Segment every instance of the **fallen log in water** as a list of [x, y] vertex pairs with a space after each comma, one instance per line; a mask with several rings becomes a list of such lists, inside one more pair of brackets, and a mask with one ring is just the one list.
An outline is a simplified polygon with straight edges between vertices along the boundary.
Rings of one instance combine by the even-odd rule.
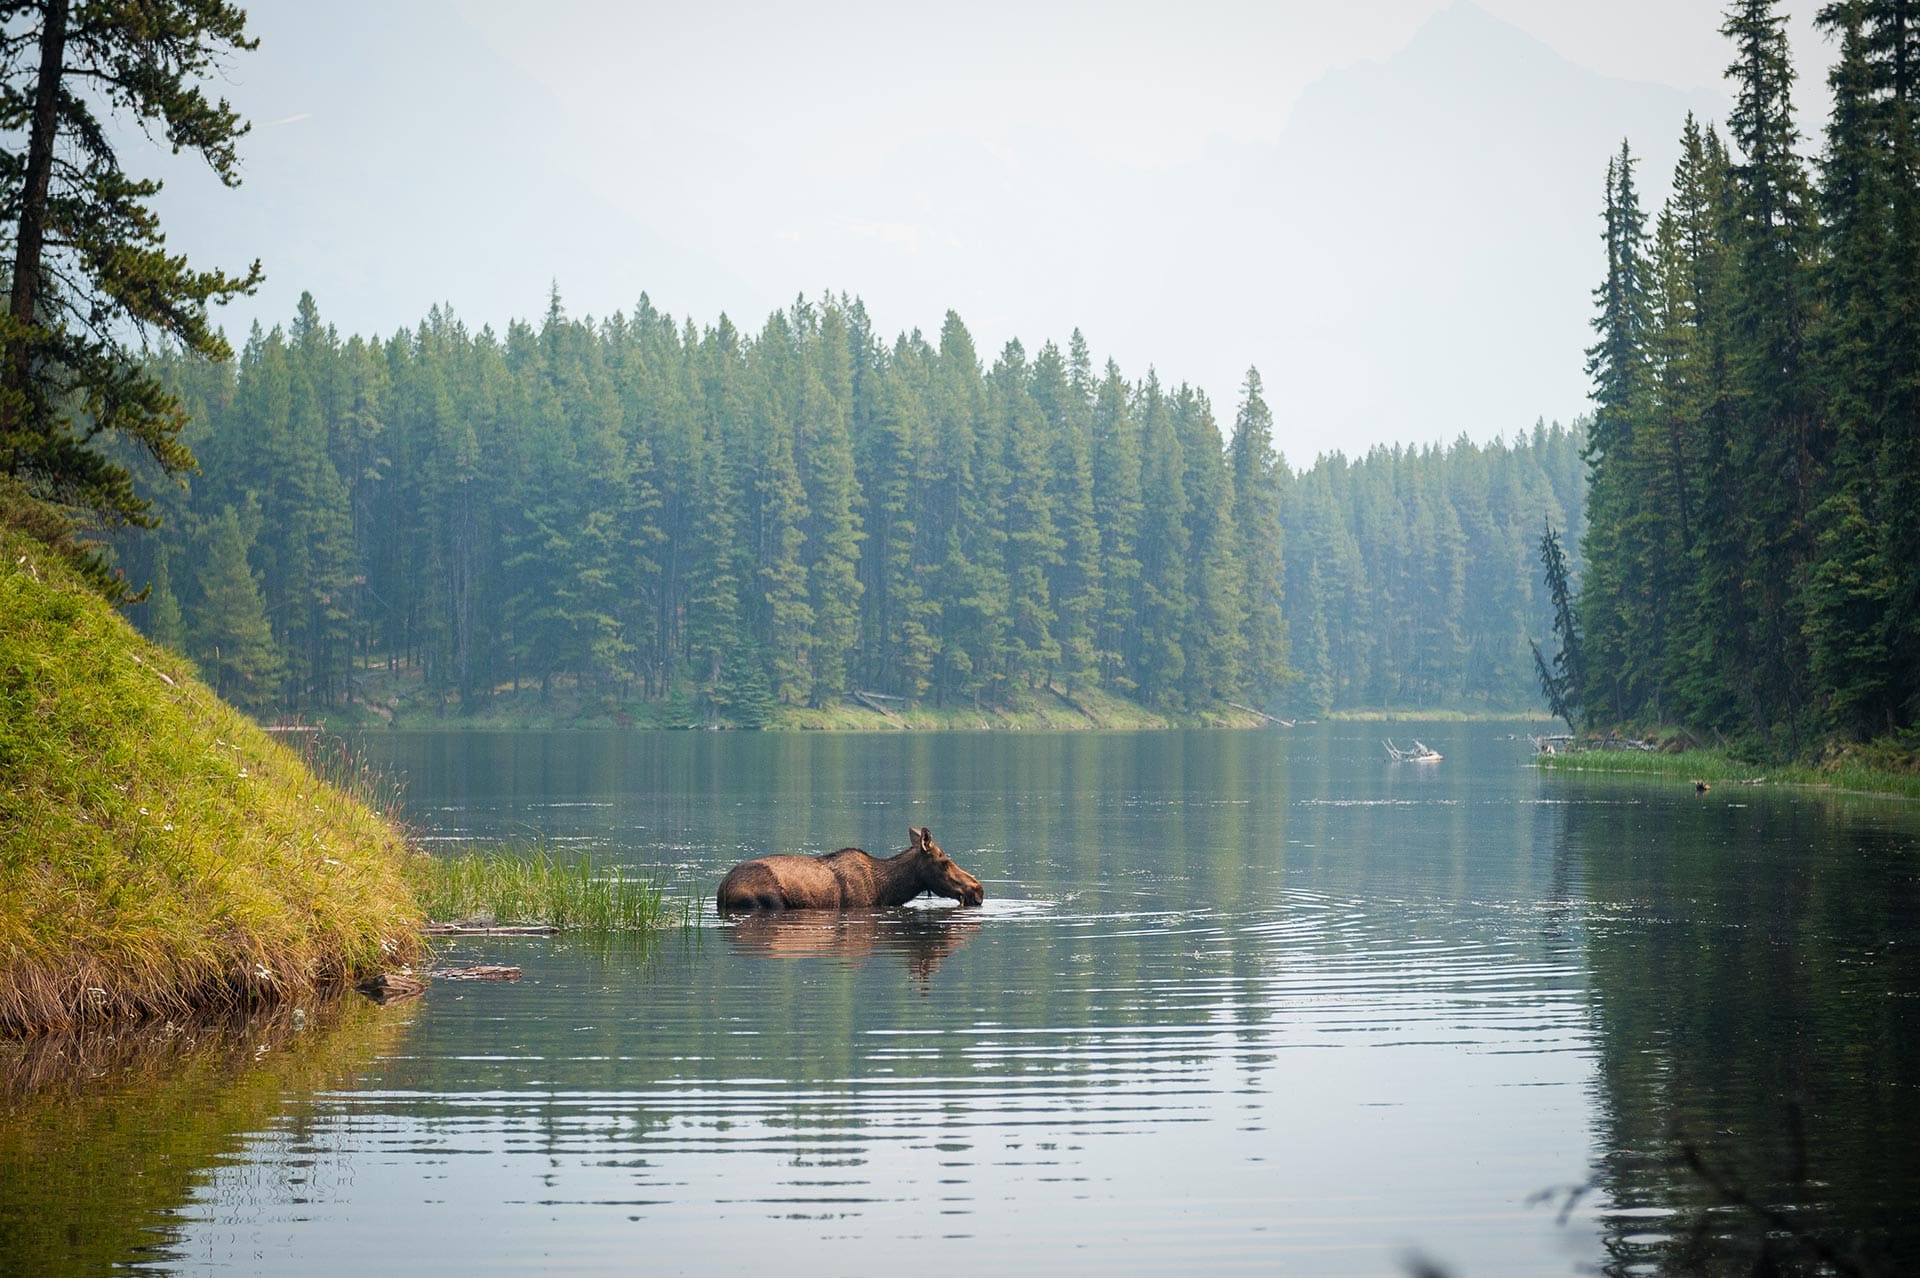
[[431, 976], [436, 979], [475, 981], [519, 981], [523, 970], [517, 966], [487, 965], [476, 965], [463, 968], [445, 968], [432, 970]]
[[428, 935], [451, 935], [455, 936], [476, 935], [538, 936], [557, 934], [561, 929], [552, 925], [496, 925], [458, 922], [452, 923], [428, 923], [422, 931]]

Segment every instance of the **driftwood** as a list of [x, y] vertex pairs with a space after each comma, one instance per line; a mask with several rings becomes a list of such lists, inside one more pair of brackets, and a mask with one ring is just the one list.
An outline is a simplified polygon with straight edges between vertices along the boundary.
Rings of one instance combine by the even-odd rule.
[[1278, 718], [1252, 707], [1239, 703], [1229, 701], [1225, 703], [1231, 708], [1243, 711], [1254, 715], [1268, 722], [1282, 727], [1289, 728], [1296, 726], [1296, 721]]
[[1411, 748], [1398, 747], [1391, 739], [1387, 739], [1383, 743], [1393, 762], [1437, 762], [1443, 757], [1440, 753], [1415, 738]]
[[551, 925], [498, 925], [454, 922], [450, 923], [429, 923], [422, 931], [429, 935], [452, 935], [457, 936], [478, 935], [540, 936], [557, 934], [561, 929]]
[[1656, 752], [1659, 748], [1654, 741], [1614, 735], [1602, 738], [1577, 739], [1570, 734], [1528, 736], [1537, 751], [1544, 754], [1616, 750], [1640, 752]]
[[430, 975], [436, 979], [475, 981], [517, 982], [521, 978], [522, 970], [519, 966], [476, 965], [462, 968], [448, 968], [434, 969]]
[[853, 690], [848, 694], [861, 705], [880, 714], [903, 727], [912, 727], [895, 712], [884, 705], [880, 704], [881, 700], [904, 700], [903, 698], [889, 697], [879, 694]]
[[420, 996], [426, 989], [426, 980], [409, 972], [389, 972], [379, 974], [359, 982], [356, 987], [363, 994], [377, 1003], [384, 1004]]
[[1098, 727], [1105, 727], [1104, 722], [1068, 693], [1048, 683], [1045, 688], [1064, 704], [1090, 721]]

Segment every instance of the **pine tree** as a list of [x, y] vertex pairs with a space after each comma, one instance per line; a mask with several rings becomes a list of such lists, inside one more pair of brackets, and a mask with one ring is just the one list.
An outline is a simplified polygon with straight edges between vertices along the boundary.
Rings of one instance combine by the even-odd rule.
[[1102, 602], [1100, 535], [1095, 506], [1094, 459], [1094, 386], [1090, 351], [1080, 331], [1073, 331], [1065, 361], [1054, 343], [1046, 344], [1034, 362], [1031, 395], [1047, 425], [1049, 454], [1047, 464], [1050, 511], [1060, 536], [1059, 557], [1047, 577], [1048, 594], [1055, 612], [1054, 642], [1059, 652], [1059, 670], [1069, 691], [1098, 680], [1096, 633]]
[[264, 709], [274, 703], [283, 664], [268, 624], [260, 590], [248, 562], [249, 525], [260, 521], [257, 509], [248, 509], [245, 522], [232, 506], [225, 507], [207, 534], [207, 558], [200, 574], [201, 595], [192, 630], [192, 655], [203, 674], [222, 697], [246, 709]]
[[1808, 581], [1806, 633], [1811, 675], [1816, 693], [1825, 700], [1829, 725], [1852, 736], [1886, 726], [1896, 673], [1890, 642], [1895, 575], [1886, 571], [1874, 515], [1882, 500], [1876, 458], [1888, 430], [1887, 411], [1892, 389], [1883, 353], [1891, 343], [1887, 320], [1894, 310], [1895, 269], [1891, 251], [1891, 197], [1886, 152], [1880, 145], [1862, 4], [1823, 9], [1821, 23], [1840, 30], [1843, 53], [1830, 78], [1834, 99], [1821, 192], [1822, 209], [1824, 321], [1811, 339], [1822, 375], [1826, 411], [1834, 433], [1833, 465], [1825, 499], [1812, 515], [1817, 541]]
[[857, 636], [862, 586], [858, 570], [861, 543], [864, 539], [852, 435], [855, 362], [851, 330], [844, 310], [831, 302], [820, 311], [817, 324], [806, 331], [807, 345], [796, 445], [800, 454], [807, 512], [803, 542], [813, 629], [809, 639], [813, 680], [808, 699], [815, 704], [845, 695]]
[[151, 587], [142, 618], [142, 630], [153, 641], [176, 652], [184, 652], [187, 647], [187, 635], [181, 606], [172, 586], [168, 553], [163, 547], [156, 555]]
[[749, 615], [753, 634], [769, 661], [774, 696], [782, 704], [802, 704], [808, 699], [813, 683], [811, 636], [814, 621], [803, 558], [809, 514], [797, 456], [795, 422], [800, 412], [800, 390], [793, 330], [786, 317], [776, 311], [763, 331], [754, 348], [758, 403], [748, 422], [748, 472], [743, 488], [745, 524], [754, 568], [755, 591]]
[[1648, 412], [1650, 306], [1645, 224], [1634, 181], [1635, 161], [1626, 142], [1608, 165], [1603, 240], [1606, 246], [1606, 276], [1595, 292], [1597, 312], [1592, 322], [1598, 339], [1589, 350], [1587, 368], [1594, 385], [1595, 410], [1587, 447], [1590, 476], [1587, 528], [1582, 546], [1589, 568], [1578, 605], [1597, 683], [1582, 693], [1591, 704], [1605, 705], [1614, 719], [1626, 718], [1642, 709], [1655, 659], [1645, 646], [1645, 599], [1638, 590], [1646, 554], [1635, 537], [1641, 484], [1647, 469], [1634, 446]]
[[1182, 488], [1187, 500], [1186, 528], [1189, 548], [1186, 589], [1190, 607], [1181, 645], [1187, 659], [1181, 686], [1182, 699], [1192, 707], [1234, 699], [1243, 693], [1246, 612], [1238, 540], [1231, 527], [1233, 491], [1223, 452], [1221, 434], [1205, 395], [1183, 385], [1174, 397], [1174, 421], [1184, 464]]
[[1188, 658], [1182, 645], [1190, 610], [1187, 575], [1190, 548], [1183, 448], [1174, 418], [1173, 406], [1151, 369], [1136, 398], [1142, 433], [1141, 517], [1139, 541], [1140, 564], [1133, 635], [1127, 648], [1132, 675], [1142, 699], [1151, 704], [1180, 709], [1182, 681]]
[[1055, 526], [1049, 489], [1047, 424], [1028, 389], [1030, 375], [1023, 348], [1017, 340], [1008, 342], [994, 368], [989, 382], [991, 411], [1003, 450], [1004, 489], [1000, 504], [1005, 513], [1005, 575], [1008, 585], [1006, 672], [1009, 679], [1030, 690], [1049, 677], [1061, 659], [1061, 648], [1053, 633], [1057, 622], [1049, 587], [1050, 576], [1061, 566], [1065, 544]]
[[1581, 708], [1580, 691], [1588, 686], [1583, 649], [1568, 566], [1557, 533], [1547, 524], [1540, 542], [1540, 556], [1554, 613], [1553, 627], [1561, 645], [1550, 667], [1537, 646], [1533, 644], [1533, 655], [1541, 688], [1552, 712], [1566, 722], [1570, 731], [1576, 730], [1576, 717]]
[[1727, 70], [1736, 83], [1736, 102], [1728, 123], [1742, 156], [1732, 167], [1731, 286], [1728, 300], [1733, 380], [1740, 399], [1731, 457], [1741, 482], [1741, 513], [1746, 535], [1746, 578], [1753, 583], [1752, 686], [1747, 702], [1756, 730], [1781, 724], [1794, 733], [1807, 706], [1803, 581], [1812, 552], [1811, 517], [1829, 454], [1805, 354], [1811, 307], [1808, 188], [1791, 113], [1792, 68], [1777, 0], [1742, 0], [1729, 14], [1722, 30], [1735, 44], [1736, 60]]
[[[186, 420], [180, 402], [131, 348], [157, 336], [202, 359], [225, 359], [228, 345], [208, 320], [207, 305], [253, 289], [261, 279], [259, 264], [241, 276], [191, 270], [183, 256], [170, 252], [150, 203], [161, 183], [125, 174], [116, 145], [130, 122], [203, 159], [225, 186], [239, 183], [237, 144], [248, 128], [224, 99], [210, 103], [202, 88], [232, 53], [252, 49], [242, 9], [218, 0], [153, 0], [137, 5], [21, 0], [6, 7], [7, 56], [0, 64], [0, 87], [10, 127], [26, 126], [25, 149], [0, 151], [0, 199], [10, 218], [9, 308], [0, 321], [0, 468], [44, 501], [104, 525], [148, 526], [150, 503], [137, 492], [130, 469], [90, 443], [101, 433], [131, 442], [168, 477], [192, 471], [194, 459], [180, 438]], [[89, 555], [82, 565], [105, 592], [118, 599], [125, 588]], [[24, 17], [30, 25], [16, 36], [13, 20]]]
[[1263, 397], [1263, 384], [1257, 369], [1249, 367], [1229, 447], [1232, 490], [1231, 525], [1238, 542], [1240, 592], [1244, 607], [1241, 644], [1246, 656], [1245, 694], [1257, 705], [1271, 705], [1291, 675], [1288, 660], [1288, 624], [1282, 608], [1285, 574], [1282, 493], [1286, 465], [1272, 446], [1272, 415]]
[[1093, 461], [1095, 514], [1101, 551], [1100, 573], [1104, 594], [1094, 646], [1103, 686], [1125, 695], [1138, 687], [1130, 657], [1142, 567], [1139, 552], [1144, 507], [1141, 483], [1141, 440], [1128, 389], [1115, 362], [1108, 361], [1095, 400]]

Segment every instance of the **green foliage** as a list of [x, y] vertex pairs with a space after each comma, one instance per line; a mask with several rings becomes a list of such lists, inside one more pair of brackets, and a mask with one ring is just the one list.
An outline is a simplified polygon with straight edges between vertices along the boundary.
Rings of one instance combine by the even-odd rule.
[[166, 360], [158, 368], [193, 405], [205, 476], [169, 508], [169, 527], [116, 546], [135, 581], [157, 581], [162, 555], [195, 652], [213, 675], [259, 710], [346, 711], [405, 671], [442, 707], [482, 716], [495, 694], [537, 686], [544, 704], [639, 720], [675, 686], [728, 723], [758, 725], [862, 691], [951, 707], [1000, 708], [1047, 688], [1143, 695], [1165, 709], [1207, 712], [1227, 702], [1270, 701], [1287, 677], [1279, 530], [1284, 475], [1261, 416], [1232, 464], [1206, 399], [1191, 389], [1128, 384], [1113, 366], [1098, 384], [1084, 339], [1031, 358], [1013, 341], [986, 371], [959, 316], [947, 316], [936, 348], [914, 333], [882, 345], [857, 301], [801, 298], [747, 339], [725, 316], [703, 332], [658, 313], [647, 300], [605, 322], [570, 317], [555, 292], [540, 323], [472, 333], [441, 310], [385, 343], [339, 338], [306, 297], [290, 326], [253, 334], [237, 362], [214, 371]]
[[1288, 663], [1288, 624], [1282, 605], [1285, 577], [1284, 535], [1282, 519], [1285, 464], [1274, 448], [1272, 415], [1263, 398], [1263, 385], [1257, 369], [1249, 368], [1229, 445], [1231, 496], [1230, 526], [1237, 541], [1240, 577], [1236, 583], [1242, 608], [1239, 648], [1248, 670], [1255, 673], [1249, 689], [1258, 704], [1272, 705], [1293, 674]]
[[1586, 686], [1583, 643], [1574, 609], [1572, 584], [1565, 556], [1557, 535], [1550, 524], [1545, 527], [1540, 543], [1540, 557], [1553, 610], [1553, 628], [1559, 639], [1559, 648], [1550, 667], [1537, 646], [1530, 644], [1541, 689], [1552, 713], [1566, 722], [1570, 731], [1575, 730], [1581, 690]]
[[[217, 693], [242, 708], [263, 709], [273, 705], [282, 672], [281, 660], [266, 618], [262, 598], [248, 561], [250, 538], [240, 515], [227, 506], [212, 526], [206, 559], [198, 575], [201, 594], [191, 634], [191, 650]], [[249, 509], [247, 524], [258, 524], [257, 511]]]
[[[252, 49], [241, 8], [215, 0], [158, 0], [136, 4], [107, 0], [41, 0], [0, 5], [6, 57], [0, 61], [0, 127], [25, 138], [0, 150], [0, 201], [10, 221], [9, 306], [0, 320], [0, 468], [40, 499], [104, 526], [150, 524], [150, 502], [137, 492], [131, 468], [94, 444], [102, 436], [131, 442], [164, 476], [184, 475], [195, 463], [181, 436], [187, 420], [181, 402], [131, 349], [155, 337], [193, 356], [219, 359], [229, 350], [206, 316], [208, 304], [252, 289], [260, 279], [259, 265], [240, 276], [192, 270], [182, 256], [170, 252], [150, 203], [161, 183], [124, 173], [115, 141], [128, 124], [202, 157], [225, 185], [238, 184], [237, 141], [248, 129], [225, 100], [208, 101], [202, 87], [234, 52]], [[120, 597], [116, 580], [97, 576], [110, 595]]]
[[[1910, 727], [1920, 713], [1915, 607], [1920, 605], [1920, 482], [1920, 374], [1920, 170], [1913, 144], [1917, 26], [1904, 5], [1857, 0], [1826, 5], [1818, 19], [1842, 48], [1829, 82], [1834, 98], [1816, 185], [1798, 154], [1784, 18], [1772, 0], [1741, 0], [1721, 28], [1734, 45], [1731, 151], [1688, 119], [1672, 193], [1653, 235], [1648, 321], [1623, 319], [1629, 254], [1610, 252], [1593, 365], [1606, 447], [1595, 446], [1581, 611], [1587, 639], [1587, 703], [1593, 713], [1621, 720], [1671, 718], [1792, 752], [1821, 730], [1856, 739]], [[1631, 240], [1621, 153], [1609, 174], [1608, 226]]]
[[1357, 462], [1333, 454], [1295, 477], [1279, 471], [1285, 611], [1290, 666], [1300, 676], [1281, 693], [1281, 704], [1302, 715], [1392, 707], [1521, 712], [1535, 704], [1528, 636], [1550, 633], [1555, 614], [1536, 568], [1542, 516], [1576, 536], [1584, 514], [1580, 432], [1542, 424], [1516, 440], [1480, 446], [1461, 439], [1449, 449], [1375, 448]]

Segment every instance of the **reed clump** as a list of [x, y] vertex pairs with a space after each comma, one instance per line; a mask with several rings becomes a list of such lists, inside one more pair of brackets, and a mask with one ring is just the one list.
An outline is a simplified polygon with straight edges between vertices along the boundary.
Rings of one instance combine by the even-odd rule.
[[651, 880], [614, 867], [599, 867], [588, 854], [557, 856], [545, 844], [526, 847], [505, 846], [465, 851], [446, 856], [418, 853], [409, 864], [414, 893], [431, 918], [439, 922], [491, 925], [544, 925], [570, 931], [649, 931], [684, 919], [685, 909], [670, 903], [663, 889]]
[[30, 1033], [107, 1017], [167, 1016], [276, 1003], [411, 961], [421, 954], [423, 915], [404, 873], [410, 853], [399, 829], [360, 800], [318, 779], [296, 756], [199, 682], [188, 661], [145, 640], [42, 541], [0, 516], [0, 1033]]

